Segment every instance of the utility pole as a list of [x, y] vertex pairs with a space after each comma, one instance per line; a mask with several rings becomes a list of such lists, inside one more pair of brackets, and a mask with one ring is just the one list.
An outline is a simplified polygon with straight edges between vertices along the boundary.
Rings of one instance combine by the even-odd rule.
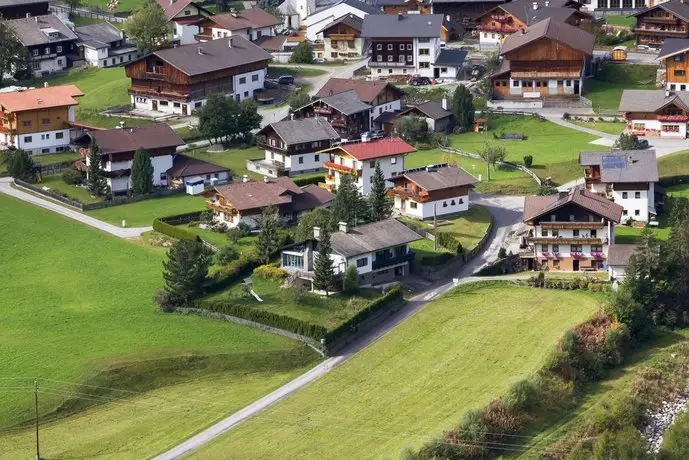
[[39, 414], [38, 391], [38, 383], [36, 379], [34, 382], [34, 389], [35, 411], [35, 417], [36, 439], [36, 460], [41, 460], [40, 454], [39, 433]]
[[[433, 203], [433, 225], [434, 231], [437, 227], [436, 218], [436, 206], [437, 202], [435, 200]], [[438, 248], [437, 236], [437, 232], [435, 232], [434, 235], [434, 251], [437, 252]]]

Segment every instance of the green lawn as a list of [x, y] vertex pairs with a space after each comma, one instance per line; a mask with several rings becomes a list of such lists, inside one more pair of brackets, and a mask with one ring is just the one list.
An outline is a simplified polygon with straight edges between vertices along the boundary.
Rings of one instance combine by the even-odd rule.
[[151, 226], [155, 218], [168, 216], [203, 210], [206, 197], [181, 194], [168, 197], [149, 199], [139, 202], [99, 209], [87, 212], [87, 214], [95, 218], [117, 225], [121, 225], [122, 220], [126, 220], [127, 227], [138, 227]]
[[662, 178], [681, 175], [685, 175], [689, 174], [689, 150], [685, 150], [679, 152], [664, 156], [657, 160], [659, 176]]
[[260, 302], [253, 298], [243, 298], [239, 283], [229, 289], [209, 297], [209, 301], [221, 299], [282, 315], [292, 317], [332, 329], [351, 317], [362, 309], [369, 302], [380, 295], [378, 291], [370, 289], [363, 289], [354, 300], [342, 294], [334, 294], [327, 297], [308, 292], [298, 293], [294, 288], [281, 288], [281, 282], [265, 279], [255, 275], [251, 277], [253, 289], [264, 302]]
[[[142, 6], [145, 2], [145, 0], [119, 0], [118, 6], [116, 12], [133, 11]], [[84, 0], [83, 5], [99, 9], [103, 11], [107, 11], [108, 0]]]
[[608, 122], [594, 121], [594, 122], [574, 120], [568, 120], [569, 122], [580, 126], [599, 131], [610, 134], [617, 135], [621, 134], [624, 130], [626, 126], [626, 122]]
[[409, 244], [409, 248], [415, 252], [414, 263], [423, 266], [436, 266], [445, 263], [447, 259], [454, 255], [449, 251], [438, 245], [438, 250], [436, 251], [434, 242], [428, 239], [424, 238], [410, 243]]
[[61, 194], [65, 194], [70, 198], [85, 203], [94, 203], [103, 201], [102, 197], [96, 198], [92, 197], [86, 188], [68, 184], [62, 180], [62, 176], [58, 174], [59, 175], [45, 176], [42, 181], [35, 185], [42, 187], [48, 187], [52, 191]]
[[604, 18], [606, 22], [611, 25], [617, 26], [621, 26], [631, 28], [636, 24], [636, 18], [632, 17], [628, 17], [624, 15], [605, 15]]
[[601, 110], [618, 110], [621, 95], [624, 89], [655, 89], [657, 66], [649, 65], [610, 63], [602, 63], [599, 72], [592, 78], [585, 81], [584, 88], [585, 96], [592, 101], [592, 108], [597, 112]]
[[276, 78], [283, 75], [290, 75], [296, 78], [303, 77], [315, 77], [323, 75], [327, 72], [317, 68], [312, 67], [290, 66], [272, 66], [272, 65], [268, 67], [268, 78]]
[[246, 160], [250, 159], [265, 158], [265, 150], [256, 146], [252, 146], [244, 149], [238, 148], [232, 148], [222, 152], [209, 152], [204, 149], [198, 149], [185, 152], [186, 155], [190, 156], [222, 166], [230, 168], [234, 177], [240, 180], [242, 175], [246, 175], [258, 179], [262, 179], [262, 175], [256, 173], [250, 172], [246, 169]]
[[215, 246], [220, 248], [228, 245], [233, 244], [240, 253], [250, 250], [254, 248], [257, 237], [253, 235], [240, 238], [236, 244], [231, 243], [231, 242], [225, 233], [220, 233], [200, 228], [196, 225], [185, 224], [180, 226], [187, 230], [202, 237], [202, 238]]
[[[66, 401], [78, 382], [96, 385], [78, 388], [79, 398], [59, 415], [66, 416], [100, 398], [126, 398], [132, 394], [110, 391], [106, 388], [146, 391], [195, 379], [201, 395], [211, 401], [216, 397], [216, 383], [208, 380], [213, 373], [230, 373], [260, 380], [260, 374], [278, 370], [287, 378], [287, 373], [308, 363], [312, 355], [300, 358], [302, 347], [284, 338], [232, 324], [197, 317], [158, 313], [152, 301], [153, 294], [163, 283], [161, 271], [162, 252], [119, 239], [50, 212], [0, 195], [0, 222], [4, 222], [0, 250], [4, 259], [2, 280], [0, 284], [0, 321], [2, 376], [0, 380], [0, 429], [33, 418], [33, 378], [41, 378], [41, 413], [49, 414]], [[54, 457], [50, 447], [82, 449], [81, 453], [66, 456], [92, 455], [101, 447], [95, 438], [100, 436], [118, 438], [109, 448], [123, 448], [137, 443], [147, 449], [148, 442], [167, 444], [176, 442], [204, 425], [190, 426], [183, 420], [192, 401], [176, 398], [147, 405], [153, 410], [137, 411], [132, 408], [118, 420], [104, 419], [84, 431], [68, 432], [68, 422], [53, 437], [54, 443], [46, 442], [44, 457]], [[207, 424], [235, 408], [231, 406], [214, 408], [206, 405], [197, 410], [211, 410], [215, 413], [204, 419]], [[150, 426], [140, 431], [129, 425], [131, 417], [152, 417]], [[10, 444], [28, 450], [33, 448], [26, 435]], [[237, 394], [237, 402], [245, 403], [257, 396]], [[275, 386], [281, 378], [269, 376], [266, 386]], [[2, 454], [6, 456], [8, 443], [1, 438]], [[72, 436], [76, 444], [65, 442], [62, 435]], [[167, 409], [178, 415], [168, 419]], [[226, 388], [234, 390], [232, 382]]]
[[[491, 219], [490, 212], [484, 207], [477, 205], [472, 205], [468, 211], [459, 215], [447, 218], [438, 219], [438, 221], [449, 221], [450, 225], [442, 225], [438, 226], [437, 231], [450, 234], [459, 240], [465, 251], [471, 251], [485, 234]], [[414, 223], [420, 223], [428, 229], [432, 229], [433, 225], [433, 220], [420, 221], [407, 218], [402, 218], [402, 220], [408, 220]]]
[[414, 447], [454, 426], [465, 411], [483, 406], [506, 391], [509, 385], [537, 371], [564, 332], [589, 317], [597, 309], [598, 299], [586, 292], [541, 290], [535, 296], [532, 289], [504, 283], [463, 286], [436, 300], [337, 368], [285, 400], [262, 412], [197, 452], [191, 457], [204, 459], [227, 458], [229, 452], [236, 458], [398, 458], [404, 448]]
[[[48, 154], [32, 156], [34, 163], [42, 165], [46, 165], [63, 162], [64, 161], [77, 160], [81, 157], [78, 153], [72, 152], [65, 152], [61, 153]], [[6, 174], [6, 166], [0, 162], [0, 176]]]

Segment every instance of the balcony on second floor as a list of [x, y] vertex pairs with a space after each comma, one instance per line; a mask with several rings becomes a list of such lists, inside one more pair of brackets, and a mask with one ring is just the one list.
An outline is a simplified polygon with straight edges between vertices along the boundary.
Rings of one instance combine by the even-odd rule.
[[393, 68], [393, 67], [397, 68], [410, 67], [410, 68], [414, 67], [414, 62], [404, 61], [405, 62], [395, 61], [379, 61], [369, 60], [369, 67], [378, 67]]
[[349, 174], [359, 176], [361, 175], [361, 170], [351, 167], [343, 165], [330, 161], [324, 161], [323, 164], [324, 168], [341, 173], [345, 174]]
[[388, 254], [381, 258], [376, 257], [372, 262], [372, 267], [374, 270], [377, 269], [402, 263], [407, 262], [413, 260], [414, 256], [414, 251], [406, 251], [405, 253], [397, 254]]

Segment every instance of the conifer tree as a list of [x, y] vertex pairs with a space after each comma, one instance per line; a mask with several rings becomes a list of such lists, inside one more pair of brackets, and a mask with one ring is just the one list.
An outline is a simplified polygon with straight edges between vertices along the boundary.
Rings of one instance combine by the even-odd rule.
[[273, 207], [269, 207], [263, 210], [261, 229], [257, 241], [257, 249], [259, 261], [264, 264], [268, 263], [271, 257], [279, 248], [279, 228], [277, 217], [277, 210]]
[[331, 253], [331, 249], [330, 232], [326, 229], [324, 229], [319, 240], [315, 256], [314, 269], [314, 276], [313, 281], [315, 289], [322, 290], [328, 295], [333, 286], [334, 280], [334, 270], [332, 260], [330, 257]]
[[163, 262], [164, 270], [165, 290], [169, 295], [169, 301], [172, 305], [181, 306], [201, 295], [211, 261], [211, 256], [209, 251], [203, 244], [199, 237], [195, 239], [181, 239], [174, 243], [168, 251], [168, 260]]
[[132, 190], [135, 195], [146, 194], [152, 192], [153, 188], [153, 177], [154, 169], [149, 155], [145, 149], [141, 148], [138, 148], [135, 153], [133, 159], [131, 171]]
[[473, 123], [475, 110], [473, 104], [473, 97], [468, 89], [463, 85], [459, 85], [459, 87], [454, 91], [451, 109], [455, 118], [455, 126], [459, 127], [466, 131], [470, 130]]
[[101, 168], [100, 150], [94, 138], [91, 142], [89, 149], [89, 160], [87, 175], [87, 187], [92, 196], [99, 196], [105, 194], [107, 189], [107, 182], [103, 171]]
[[373, 175], [370, 194], [369, 193], [368, 200], [369, 216], [371, 221], [375, 222], [389, 218], [392, 214], [393, 202], [386, 194], [385, 179], [381, 168], [379, 162], [376, 162], [376, 166]]
[[345, 222], [351, 226], [356, 225], [356, 221], [363, 220], [366, 214], [366, 206], [361, 206], [362, 199], [355, 182], [352, 176], [348, 174], [341, 174], [340, 181], [332, 206], [333, 223]]

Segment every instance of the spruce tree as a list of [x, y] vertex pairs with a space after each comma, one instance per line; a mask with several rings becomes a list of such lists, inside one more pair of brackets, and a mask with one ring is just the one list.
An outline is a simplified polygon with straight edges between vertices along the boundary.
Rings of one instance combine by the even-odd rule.
[[89, 149], [89, 160], [87, 176], [87, 187], [90, 193], [94, 196], [99, 196], [106, 193], [107, 183], [104, 173], [101, 167], [100, 151], [95, 139], [91, 141]]
[[373, 175], [371, 189], [368, 199], [369, 216], [371, 221], [375, 222], [390, 218], [392, 214], [393, 202], [386, 194], [385, 179], [381, 168], [379, 162], [376, 162], [376, 166]]
[[459, 127], [466, 131], [470, 130], [473, 123], [475, 110], [473, 104], [473, 97], [468, 89], [463, 85], [461, 85], [454, 91], [451, 110], [455, 118], [455, 126]]
[[135, 195], [151, 193], [153, 189], [153, 177], [154, 169], [149, 155], [146, 150], [142, 148], [138, 148], [135, 153], [133, 159], [131, 171], [132, 190]]
[[261, 229], [257, 241], [257, 249], [259, 261], [264, 264], [268, 263], [271, 257], [279, 248], [279, 228], [277, 217], [277, 210], [273, 207], [269, 207], [263, 210]]
[[164, 270], [165, 290], [169, 295], [169, 301], [172, 305], [181, 306], [198, 297], [202, 294], [211, 261], [210, 253], [205, 247], [199, 237], [195, 239], [181, 239], [174, 243], [167, 252], [168, 260], [163, 262]]
[[327, 297], [334, 284], [334, 272], [332, 260], [330, 259], [331, 249], [330, 233], [326, 228], [322, 233], [317, 247], [317, 251], [315, 255], [313, 284], [315, 289], [325, 291]]
[[26, 151], [19, 149], [15, 150], [8, 150], [3, 157], [9, 175], [14, 178], [29, 182], [34, 182], [36, 179], [36, 167], [30, 155]]
[[345, 222], [351, 225], [355, 225], [358, 220], [363, 220], [361, 215], [365, 215], [365, 207], [361, 207], [362, 200], [353, 176], [343, 173], [340, 177], [340, 182], [331, 209], [334, 223]]

